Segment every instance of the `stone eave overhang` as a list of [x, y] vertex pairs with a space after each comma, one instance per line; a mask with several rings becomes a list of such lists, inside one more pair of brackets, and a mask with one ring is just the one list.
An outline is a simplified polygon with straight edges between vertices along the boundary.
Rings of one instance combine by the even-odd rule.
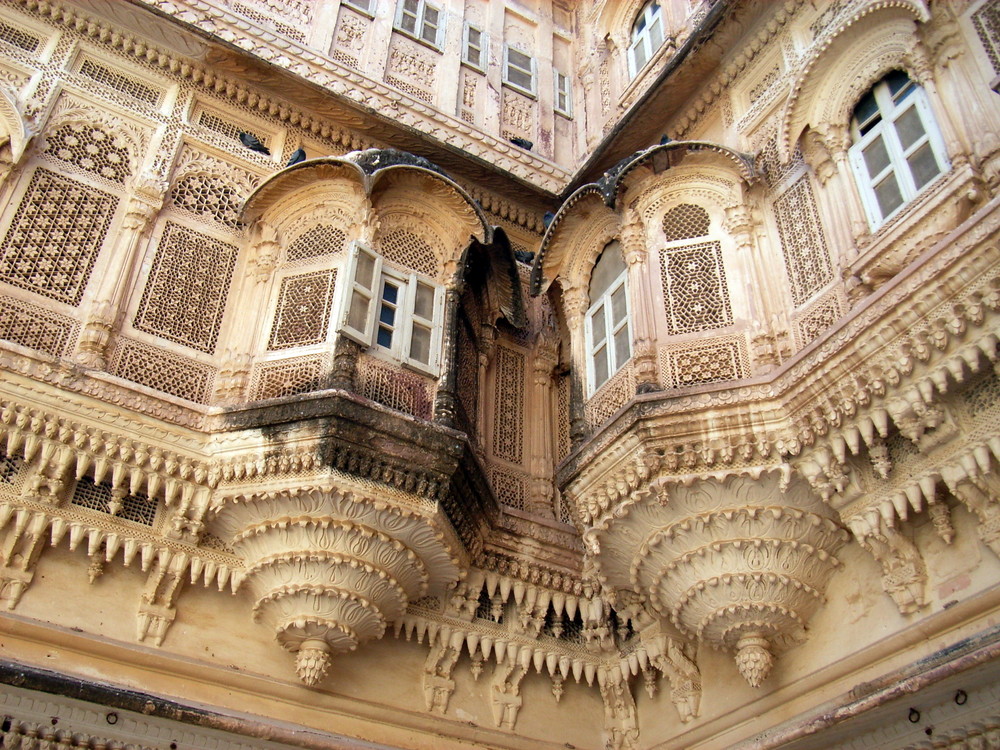
[[[862, 301], [824, 333], [770, 373], [741, 381], [638, 394], [569, 454], [557, 468], [556, 483], [561, 490], [586, 484], [636, 457], [637, 452], [664, 452], [679, 459], [672, 473], [679, 478], [739, 472], [745, 468], [786, 466], [848, 421], [868, 419], [891, 395], [930, 377], [934, 369], [944, 370], [949, 359], [959, 355], [959, 348], [997, 355], [997, 335], [990, 332], [998, 327], [993, 301], [1000, 310], [1000, 289], [981, 293], [996, 300], [968, 304], [959, 300], [964, 292], [995, 275], [994, 284], [1000, 284], [1000, 256], [988, 241], [1000, 231], [1000, 198], [995, 198], [929, 248], [900, 273]], [[920, 322], [930, 323], [942, 341], [925, 347], [925, 356], [908, 355], [905, 363], [893, 358], [894, 347], [915, 351], [922, 345], [914, 333]], [[950, 318], [936, 317], [947, 306]], [[740, 448], [747, 450], [740, 461]]]

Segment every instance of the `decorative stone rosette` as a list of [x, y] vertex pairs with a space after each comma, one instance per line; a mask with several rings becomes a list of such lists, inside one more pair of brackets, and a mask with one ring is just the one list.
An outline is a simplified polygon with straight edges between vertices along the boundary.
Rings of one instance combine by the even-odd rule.
[[775, 649], [802, 640], [806, 623], [823, 603], [825, 588], [833, 572], [841, 565], [834, 555], [849, 537], [832, 512], [800, 481], [781, 491], [777, 477], [767, 475], [756, 480], [740, 477], [700, 482], [644, 498], [606, 532], [601, 559], [605, 577], [626, 573], [620, 540], [635, 540], [628, 551], [628, 586], [645, 598], [650, 608], [673, 623], [683, 633], [719, 648], [735, 651], [737, 667], [752, 686], [759, 686], [772, 669]]
[[358, 493], [336, 489], [307, 488], [302, 490], [235, 496], [221, 506], [214, 523], [246, 565], [244, 581], [254, 597], [253, 618], [272, 627], [281, 646], [297, 655], [296, 669], [301, 681], [314, 686], [326, 675], [332, 656], [356, 649], [359, 644], [382, 637], [388, 624], [404, 613], [408, 602], [444, 588], [459, 577], [458, 561], [449, 554], [450, 542], [436, 525], [447, 521]]

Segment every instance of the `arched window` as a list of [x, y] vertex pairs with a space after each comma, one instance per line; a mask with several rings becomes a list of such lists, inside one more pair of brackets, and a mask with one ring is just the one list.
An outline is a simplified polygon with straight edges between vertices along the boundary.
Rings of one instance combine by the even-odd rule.
[[629, 77], [633, 78], [640, 72], [663, 43], [664, 38], [660, 6], [655, 0], [646, 4], [638, 15], [632, 28], [628, 57]]
[[587, 312], [585, 330], [588, 376], [588, 395], [592, 394], [625, 364], [631, 356], [631, 336], [629, 322], [629, 305], [626, 280], [627, 272], [618, 241], [608, 244], [595, 265], [591, 279], [589, 293], [590, 306]]
[[874, 86], [856, 105], [851, 123], [853, 145], [850, 149], [850, 158], [871, 228], [875, 229], [910, 201], [948, 167], [944, 146], [929, 106], [925, 92], [902, 71], [892, 71]]

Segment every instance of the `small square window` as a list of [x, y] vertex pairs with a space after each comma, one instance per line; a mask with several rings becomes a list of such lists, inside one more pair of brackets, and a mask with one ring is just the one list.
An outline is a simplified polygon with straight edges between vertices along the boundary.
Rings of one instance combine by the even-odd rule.
[[568, 117], [572, 116], [572, 100], [570, 82], [569, 77], [563, 74], [558, 71], [554, 71], [554, 109], [558, 113]]
[[342, 0], [342, 4], [360, 12], [370, 17], [373, 15], [372, 4], [373, 0]]
[[423, 0], [402, 0], [398, 6], [395, 27], [399, 31], [439, 49], [443, 45], [444, 18], [440, 8]]
[[480, 71], [484, 71], [486, 67], [487, 55], [487, 36], [483, 30], [470, 24], [466, 24], [464, 31], [463, 54], [462, 61], [468, 65]]
[[525, 53], [511, 47], [505, 47], [505, 60], [503, 82], [531, 96], [535, 94], [535, 62], [534, 58]]

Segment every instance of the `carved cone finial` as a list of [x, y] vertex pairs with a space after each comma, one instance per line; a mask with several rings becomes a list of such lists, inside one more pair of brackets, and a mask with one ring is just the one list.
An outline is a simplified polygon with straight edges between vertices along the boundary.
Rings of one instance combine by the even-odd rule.
[[757, 688], [769, 674], [775, 659], [768, 649], [768, 640], [758, 633], [752, 633], [742, 637], [737, 644], [736, 662], [740, 672], [752, 687]]
[[314, 639], [303, 642], [297, 653], [296, 670], [301, 681], [311, 687], [319, 683], [324, 677], [330, 665], [330, 654], [327, 645], [324, 641]]

